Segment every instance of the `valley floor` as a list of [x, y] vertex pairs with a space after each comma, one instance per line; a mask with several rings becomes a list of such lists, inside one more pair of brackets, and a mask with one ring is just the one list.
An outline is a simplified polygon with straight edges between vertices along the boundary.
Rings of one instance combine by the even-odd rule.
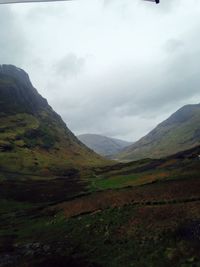
[[[13, 181], [7, 180], [1, 181], [0, 200], [0, 267], [121, 267], [131, 266], [138, 267], [200, 267], [200, 257], [200, 161], [196, 159], [199, 148], [161, 160], [146, 160], [125, 164], [118, 164], [102, 168], [94, 169], [80, 180], [54, 179], [48, 181], [36, 180], [28, 181], [18, 180]], [[73, 192], [73, 188], [80, 189]], [[67, 189], [71, 192], [69, 196]]]

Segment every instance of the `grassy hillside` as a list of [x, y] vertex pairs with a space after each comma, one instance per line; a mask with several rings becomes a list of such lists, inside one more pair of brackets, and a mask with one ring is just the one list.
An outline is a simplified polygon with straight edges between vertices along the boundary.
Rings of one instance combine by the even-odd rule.
[[93, 190], [103, 190], [107, 189], [120, 188], [132, 186], [142, 186], [140, 185], [155, 183], [160, 181], [164, 181], [180, 179], [188, 179], [199, 178], [200, 166], [200, 162], [199, 158], [200, 152], [200, 146], [196, 147], [161, 159], [145, 159], [127, 163], [119, 163], [115, 165], [99, 168], [95, 168], [94, 172], [95, 174], [93, 178], [90, 185]]
[[135, 160], [145, 158], [159, 158], [173, 154], [177, 152], [185, 150], [196, 146], [200, 144], [200, 104], [195, 105], [191, 105], [185, 106], [179, 110], [170, 117], [165, 121], [160, 124], [152, 131], [144, 137], [126, 149], [116, 156], [119, 160], [126, 161]]
[[97, 165], [105, 163], [106, 161], [89, 149], [77, 139], [64, 123], [59, 115], [54, 112], [45, 99], [41, 97], [31, 83], [26, 73], [12, 66], [5, 66], [0, 72], [0, 153], [0, 171], [6, 173], [19, 173], [45, 176], [54, 175], [67, 175], [75, 169], [79, 169], [86, 166]]

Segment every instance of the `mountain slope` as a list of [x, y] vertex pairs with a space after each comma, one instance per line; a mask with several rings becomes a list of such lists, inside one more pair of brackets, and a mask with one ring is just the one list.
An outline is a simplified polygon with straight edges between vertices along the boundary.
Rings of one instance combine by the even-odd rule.
[[118, 159], [127, 161], [140, 159], [145, 158], [159, 158], [165, 156], [194, 147], [200, 144], [200, 103], [195, 105], [187, 105], [183, 107], [173, 114], [166, 120], [164, 121], [148, 134], [132, 145], [127, 148], [117, 155]]
[[105, 161], [99, 156], [82, 144], [67, 127], [60, 117], [48, 104], [47, 100], [42, 97], [32, 85], [27, 74], [22, 70], [11, 65], [2, 65], [0, 68], [0, 170], [4, 171], [26, 173], [32, 173], [42, 175], [57, 174], [64, 175], [75, 168], [80, 168], [86, 165], [100, 164]]
[[117, 153], [123, 149], [131, 144], [131, 142], [128, 142], [123, 140], [117, 139], [95, 134], [84, 134], [77, 136], [80, 141], [93, 150], [97, 153], [101, 155], [106, 156], [111, 155]]

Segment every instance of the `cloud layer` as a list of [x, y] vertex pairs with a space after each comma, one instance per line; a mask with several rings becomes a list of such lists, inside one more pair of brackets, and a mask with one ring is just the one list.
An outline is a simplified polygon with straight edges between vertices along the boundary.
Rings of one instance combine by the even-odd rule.
[[199, 32], [200, 18], [200, 2], [196, 0], [161, 0], [161, 5], [135, 0], [90, 0], [61, 3], [17, 5], [10, 7], [0, 7], [0, 22], [2, 26], [0, 30], [1, 63], [13, 63], [27, 70], [40, 93], [45, 96], [56, 111], [60, 113], [70, 128], [77, 134], [89, 132], [102, 134], [129, 140], [136, 140], [145, 134], [182, 105], [200, 102], [200, 92], [199, 88], [200, 80], [199, 70], [200, 42]]

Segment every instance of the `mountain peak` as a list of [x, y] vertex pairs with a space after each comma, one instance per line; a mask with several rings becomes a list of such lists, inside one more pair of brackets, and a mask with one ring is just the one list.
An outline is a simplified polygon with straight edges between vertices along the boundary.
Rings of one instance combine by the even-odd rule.
[[27, 85], [32, 86], [32, 84], [31, 83], [28, 75], [24, 70], [17, 67], [13, 65], [9, 65], [3, 64], [4, 65], [0, 65], [0, 74], [3, 75], [11, 76], [16, 79], [22, 83], [27, 86]]
[[47, 100], [42, 97], [33, 86], [26, 72], [12, 65], [1, 65], [0, 68], [0, 153], [0, 162], [4, 162], [3, 166], [0, 166], [0, 171], [8, 171], [22, 173], [31, 173], [43, 175], [50, 174], [65, 175], [69, 169], [80, 168], [84, 166], [103, 164], [104, 160], [80, 142], [68, 128], [61, 118], [48, 104]]
[[12, 65], [0, 65], [0, 114], [4, 113], [8, 114], [23, 113], [32, 113], [30, 114], [36, 113], [43, 108], [48, 106], [47, 102], [37, 91], [33, 86], [31, 82], [27, 73], [23, 70]]
[[196, 110], [197, 112], [200, 108], [200, 104], [187, 104], [189, 105], [185, 105], [179, 109], [168, 118], [168, 119], [161, 123], [163, 125], [169, 125], [175, 123], [182, 123], [186, 122], [186, 121], [191, 119], [192, 116], [196, 114]]

